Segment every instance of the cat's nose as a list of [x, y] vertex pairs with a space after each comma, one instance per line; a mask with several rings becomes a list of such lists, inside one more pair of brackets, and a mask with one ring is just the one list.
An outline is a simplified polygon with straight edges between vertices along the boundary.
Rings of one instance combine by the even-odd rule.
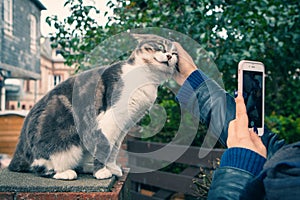
[[168, 54], [166, 55], [168, 60], [170, 60], [172, 57], [172, 55]]

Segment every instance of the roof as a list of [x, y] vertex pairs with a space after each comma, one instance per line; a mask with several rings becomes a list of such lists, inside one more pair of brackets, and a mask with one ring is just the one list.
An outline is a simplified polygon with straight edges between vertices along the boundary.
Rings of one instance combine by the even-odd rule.
[[23, 110], [8, 110], [4, 111], [0, 111], [0, 117], [9, 116], [15, 116], [26, 117], [29, 111]]
[[46, 7], [38, 0], [30, 0], [41, 10], [46, 10]]
[[45, 37], [47, 38], [42, 38], [40, 43], [40, 47], [41, 53], [40, 51], [41, 56], [45, 56], [47, 58], [51, 60], [52, 58], [52, 52], [51, 43], [49, 37]]
[[0, 71], [2, 70], [9, 71], [10, 73], [10, 78], [18, 78], [27, 79], [31, 79], [35, 80], [40, 79], [40, 74], [24, 69], [14, 66], [5, 63], [1, 63], [0, 61]]

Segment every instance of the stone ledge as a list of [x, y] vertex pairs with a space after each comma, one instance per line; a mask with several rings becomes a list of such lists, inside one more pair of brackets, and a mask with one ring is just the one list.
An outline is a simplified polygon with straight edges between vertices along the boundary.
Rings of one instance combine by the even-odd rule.
[[129, 170], [124, 168], [124, 175], [118, 179], [114, 177], [104, 180], [97, 180], [90, 174], [78, 174], [78, 179], [71, 181], [65, 181], [46, 178], [39, 177], [33, 174], [29, 173], [21, 173], [11, 172], [5, 168], [4, 170], [0, 171], [0, 199], [34, 199], [38, 200], [51, 199], [126, 199], [127, 193], [127, 188], [125, 188], [125, 184]]

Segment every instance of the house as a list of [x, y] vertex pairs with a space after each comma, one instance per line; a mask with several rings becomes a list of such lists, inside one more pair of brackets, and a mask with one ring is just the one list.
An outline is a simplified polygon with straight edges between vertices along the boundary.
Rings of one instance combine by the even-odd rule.
[[[0, 35], [0, 110], [4, 111], [4, 110], [9, 108], [8, 101], [21, 101], [24, 95], [21, 90], [21, 86], [24, 82], [26, 85], [30, 85], [30, 81], [35, 81], [35, 82], [41, 78], [40, 57], [40, 19], [41, 11], [46, 9], [40, 1], [36, 0], [3, 0], [0, 4], [0, 28], [1, 26]], [[20, 103], [16, 107], [21, 107]]]
[[40, 28], [40, 13], [46, 8], [37, 0], [3, 0], [0, 4], [0, 9], [2, 13], [0, 16], [0, 26], [1, 24], [0, 38], [0, 110], [28, 110], [43, 96], [51, 89], [60, 82], [68, 78], [73, 73], [73, 69], [64, 65], [64, 60], [57, 50], [52, 50], [50, 46], [50, 42], [48, 38], [41, 37]]
[[[18, 100], [7, 100], [7, 109], [12, 110], [30, 110], [35, 103], [40, 99], [48, 92], [61, 82], [67, 79], [74, 74], [74, 68], [69, 66], [65, 65], [65, 60], [60, 53], [59, 49], [52, 49], [51, 44], [49, 38], [41, 38], [40, 43], [40, 79], [36, 80], [32, 80], [30, 79], [21, 81], [18, 85], [20, 85], [20, 91]], [[12, 86], [11, 81], [7, 78], [6, 85]], [[16, 80], [12, 80], [15, 82], [16, 84]]]
[[64, 64], [64, 60], [57, 50], [51, 49], [50, 42], [47, 38], [41, 37], [40, 28], [40, 19], [41, 11], [46, 8], [37, 0], [1, 0], [0, 3], [0, 91], [0, 153], [12, 155], [15, 149], [23, 122], [28, 110], [51, 89], [60, 82], [66, 79], [72, 74], [74, 70]]

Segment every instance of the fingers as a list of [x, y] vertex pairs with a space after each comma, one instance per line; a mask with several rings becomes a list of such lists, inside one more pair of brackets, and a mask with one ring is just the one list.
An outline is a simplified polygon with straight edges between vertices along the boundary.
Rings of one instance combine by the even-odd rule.
[[173, 42], [173, 43], [175, 46], [178, 52], [179, 51], [184, 48], [180, 45], [181, 44], [177, 42]]
[[238, 93], [238, 95], [236, 99], [235, 98], [236, 104], [236, 117], [237, 122], [236, 124], [238, 128], [239, 126], [239, 131], [244, 132], [248, 131], [248, 118], [246, 108], [244, 101], [244, 100], [241, 93]]
[[242, 97], [241, 93], [238, 93], [238, 95], [236, 99], [235, 98], [236, 104], [236, 118], [229, 123], [228, 132], [227, 144], [228, 148], [235, 147], [247, 148], [257, 153], [266, 158], [267, 153], [264, 145], [262, 142], [260, 137], [255, 133], [254, 133], [253, 129], [249, 130], [248, 127], [248, 118], [246, 110], [246, 106], [245, 106], [243, 97]]
[[244, 99], [241, 93], [239, 92], [238, 91], [238, 95], [235, 99], [236, 105], [236, 117], [237, 117], [241, 116], [245, 114], [247, 115], [246, 107], [244, 101]]
[[236, 120], [231, 120], [233, 121], [230, 121], [228, 129], [227, 147], [229, 148], [234, 146], [235, 138], [237, 138], [236, 124]]
[[196, 65], [195, 65], [193, 60], [192, 58], [186, 51], [178, 42], [174, 42], [174, 44], [177, 50], [178, 55], [178, 59], [179, 65], [183, 65], [179, 67], [191, 68], [195, 70], [197, 69]]
[[249, 131], [251, 140], [254, 145], [257, 149], [257, 151], [256, 152], [260, 154], [262, 156], [266, 158], [267, 154], [266, 148], [263, 143], [260, 137], [252, 130]]
[[174, 42], [175, 47], [177, 48], [178, 58], [178, 62], [179, 72], [176, 71], [174, 77], [174, 78], [179, 85], [182, 85], [183, 83], [186, 79], [193, 71], [197, 70], [197, 66], [195, 65], [193, 60], [192, 58], [183, 48], [178, 42]]
[[187, 54], [183, 47], [182, 47], [180, 43], [176, 42], [173, 42], [173, 44], [174, 44], [176, 48], [178, 53], [183, 54], [183, 53]]

